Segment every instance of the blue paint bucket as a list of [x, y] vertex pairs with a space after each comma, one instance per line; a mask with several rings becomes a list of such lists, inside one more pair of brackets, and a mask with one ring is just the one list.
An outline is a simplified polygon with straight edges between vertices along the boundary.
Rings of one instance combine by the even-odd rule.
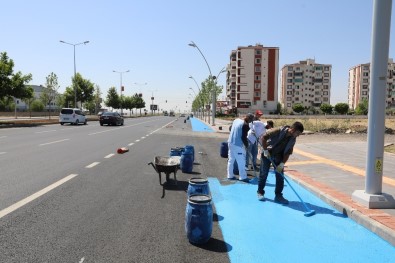
[[239, 171], [237, 162], [235, 159], [233, 169], [233, 174], [235, 175], [239, 175]]
[[183, 151], [184, 151], [184, 148], [180, 147], [173, 147], [175, 148], [171, 148], [170, 152], [170, 156], [181, 156]]
[[220, 156], [224, 158], [228, 158], [228, 142], [223, 142], [221, 143], [220, 152]]
[[194, 147], [193, 145], [187, 145], [184, 147], [184, 151], [187, 152], [191, 152], [192, 154], [192, 159], [194, 162], [195, 158], [195, 154]]
[[183, 173], [191, 173], [193, 169], [193, 160], [192, 153], [188, 152], [183, 152], [181, 156], [180, 163], [180, 167]]
[[208, 195], [192, 195], [188, 198], [188, 202], [186, 208], [185, 225], [185, 229], [188, 239], [191, 243], [198, 244], [202, 244], [207, 242], [210, 238], [212, 233], [213, 215], [212, 207], [211, 202], [211, 197]]
[[197, 177], [195, 178], [191, 178], [189, 181], [189, 183], [187, 191], [187, 195], [188, 197], [195, 194], [200, 194], [209, 195], [210, 193], [208, 182], [208, 180], [207, 178], [203, 178]]

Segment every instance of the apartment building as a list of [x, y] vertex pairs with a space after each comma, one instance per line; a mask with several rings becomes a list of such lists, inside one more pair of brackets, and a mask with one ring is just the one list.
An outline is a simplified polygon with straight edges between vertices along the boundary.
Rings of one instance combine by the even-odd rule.
[[294, 104], [302, 104], [307, 109], [312, 107], [317, 108], [322, 104], [330, 104], [331, 80], [331, 69], [333, 67], [329, 64], [317, 64], [314, 59], [308, 59], [297, 63], [284, 65], [281, 71], [281, 102], [284, 109], [291, 113]]
[[259, 109], [265, 114], [273, 113], [277, 110], [278, 94], [279, 51], [279, 47], [265, 47], [259, 43], [254, 46], [239, 46], [236, 50], [232, 50], [230, 56], [230, 62], [227, 66], [227, 75], [226, 92], [229, 108], [237, 108], [239, 112], [243, 113], [252, 112]]
[[[365, 64], [361, 64], [353, 67], [349, 70], [348, 89], [348, 102], [350, 109], [355, 110], [359, 103], [364, 99], [369, 100], [370, 74], [370, 62]], [[386, 96], [386, 108], [395, 108], [395, 84], [394, 79], [395, 65], [391, 57], [388, 61], [387, 79]]]

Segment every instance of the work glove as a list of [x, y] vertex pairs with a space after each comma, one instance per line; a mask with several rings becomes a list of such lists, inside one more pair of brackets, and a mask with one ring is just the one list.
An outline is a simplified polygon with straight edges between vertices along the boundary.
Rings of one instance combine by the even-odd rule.
[[271, 156], [268, 150], [263, 150], [263, 153], [266, 158], [269, 159], [271, 158]]
[[278, 166], [277, 164], [276, 171], [276, 172], [281, 173], [283, 171], [284, 167], [284, 163], [282, 161]]

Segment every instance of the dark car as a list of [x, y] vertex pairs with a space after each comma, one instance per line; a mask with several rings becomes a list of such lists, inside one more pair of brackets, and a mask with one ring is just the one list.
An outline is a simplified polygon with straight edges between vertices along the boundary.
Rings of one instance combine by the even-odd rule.
[[122, 116], [119, 113], [115, 112], [104, 112], [100, 117], [99, 121], [101, 126], [105, 125], [103, 124], [112, 125], [124, 125], [124, 120]]

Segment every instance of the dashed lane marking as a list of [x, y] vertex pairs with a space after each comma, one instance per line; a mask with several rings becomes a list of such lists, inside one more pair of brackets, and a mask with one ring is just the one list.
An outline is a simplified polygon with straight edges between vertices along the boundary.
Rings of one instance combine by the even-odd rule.
[[110, 158], [116, 154], [110, 153], [112, 154], [109, 154], [103, 158]]
[[100, 163], [101, 162], [94, 162], [85, 167], [86, 168], [92, 168]]
[[60, 140], [46, 143], [40, 144], [38, 145], [41, 146], [50, 145], [51, 144], [58, 143], [69, 140], [70, 139], [62, 139], [64, 140]]
[[36, 134], [47, 133], [51, 132], [55, 132], [58, 130], [48, 130], [44, 131], [36, 132]]
[[128, 146], [130, 146], [134, 145], [134, 143], [129, 143]]

